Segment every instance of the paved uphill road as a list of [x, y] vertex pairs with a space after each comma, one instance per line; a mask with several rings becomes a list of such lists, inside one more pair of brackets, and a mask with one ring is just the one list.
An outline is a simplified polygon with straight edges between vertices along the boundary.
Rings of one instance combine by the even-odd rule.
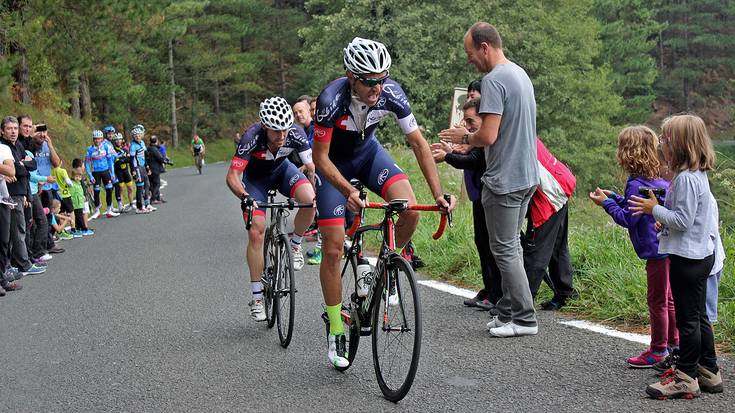
[[732, 411], [735, 400], [733, 361], [723, 360], [726, 376], [726, 393], [690, 401], [655, 401], [644, 398], [644, 386], [653, 380], [652, 372], [627, 369], [623, 359], [644, 349], [642, 345], [561, 325], [556, 315], [540, 312], [540, 335], [517, 339], [493, 339], [484, 330], [487, 314], [462, 307], [461, 298], [421, 286], [425, 324], [421, 363], [413, 388], [398, 406], [383, 400], [374, 378], [369, 341], [365, 340], [354, 366], [345, 373], [336, 372], [327, 363], [317, 267], [307, 267], [297, 274], [297, 322], [292, 343], [286, 351], [278, 345], [276, 331], [251, 321], [248, 315], [249, 294], [243, 255], [245, 240], [238, 204], [224, 185], [225, 164], [208, 165], [200, 177], [191, 168], [167, 172], [166, 203], [155, 214], [93, 221], [96, 236], [63, 242], [68, 252], [54, 257], [47, 274], [22, 279], [24, 289], [0, 299], [0, 412], [77, 411], [413, 411], [686, 411]]

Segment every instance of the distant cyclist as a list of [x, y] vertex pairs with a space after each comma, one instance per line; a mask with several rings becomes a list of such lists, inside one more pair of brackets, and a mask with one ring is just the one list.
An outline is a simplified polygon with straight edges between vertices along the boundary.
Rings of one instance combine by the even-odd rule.
[[201, 168], [203, 167], [206, 150], [204, 142], [199, 136], [195, 134], [191, 142], [191, 152], [193, 157], [195, 161], [195, 165], [201, 174]]
[[[315, 163], [318, 169], [317, 190], [318, 224], [323, 237], [320, 277], [329, 323], [328, 346], [328, 360], [336, 367], [347, 367], [346, 341], [341, 317], [342, 289], [340, 275], [340, 261], [345, 233], [345, 208], [356, 213], [363, 204], [359, 197], [360, 192], [350, 184], [349, 179], [356, 178], [385, 200], [406, 199], [413, 205], [416, 200], [408, 178], [378, 141], [375, 132], [380, 121], [384, 116], [393, 115], [412, 148], [437, 205], [450, 209], [454, 207], [443, 199], [443, 193], [429, 145], [422, 135], [410, 107], [409, 101], [400, 85], [388, 77], [392, 59], [383, 43], [355, 37], [344, 50], [343, 61], [347, 71], [346, 76], [333, 81], [322, 91], [317, 100], [313, 146]], [[409, 241], [418, 223], [419, 217], [417, 211], [403, 211], [396, 224], [396, 245], [399, 250]]]
[[[114, 163], [115, 175], [118, 181], [114, 184], [115, 194], [117, 200], [119, 212], [128, 212], [132, 207], [132, 201], [134, 198], [134, 184], [130, 170], [131, 166], [131, 159], [127, 144], [121, 133], [116, 133], [113, 137], [113, 145], [116, 152], [116, 157]], [[128, 204], [123, 204], [122, 199], [123, 186], [127, 189]]]
[[[293, 198], [300, 203], [313, 203], [315, 195], [313, 187], [306, 175], [298, 170], [286, 157], [293, 152], [297, 152], [305, 166], [306, 174], [313, 178], [314, 168], [311, 149], [308, 144], [302, 128], [293, 124], [293, 113], [287, 101], [280, 97], [271, 97], [261, 102], [259, 114], [261, 120], [247, 129], [240, 140], [226, 177], [227, 186], [241, 200], [255, 203], [267, 201], [267, 192], [272, 189], [276, 189], [285, 196]], [[264, 268], [263, 257], [263, 236], [265, 229], [265, 209], [255, 209], [248, 235], [246, 258], [250, 274], [253, 299], [249, 304], [251, 316], [256, 322], [266, 320], [263, 304], [261, 277]], [[300, 248], [304, 233], [314, 218], [314, 208], [301, 208], [296, 214], [294, 221], [294, 232], [291, 240], [294, 270], [300, 270], [304, 264], [304, 258]]]
[[113, 181], [116, 180], [114, 172], [114, 164], [115, 152], [111, 145], [105, 144], [102, 131], [98, 130], [93, 130], [93, 144], [87, 150], [86, 156], [84, 161], [87, 173], [94, 190], [94, 200], [95, 210], [90, 219], [94, 219], [100, 216], [100, 196], [101, 186], [103, 185], [105, 189], [106, 201], [106, 215], [108, 218], [120, 215], [112, 209], [112, 197]]

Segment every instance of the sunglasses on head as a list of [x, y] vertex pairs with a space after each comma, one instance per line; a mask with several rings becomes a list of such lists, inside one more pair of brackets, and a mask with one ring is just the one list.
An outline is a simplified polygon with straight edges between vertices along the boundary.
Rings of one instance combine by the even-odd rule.
[[373, 87], [379, 85], [381, 85], [388, 79], [389, 75], [387, 72], [386, 75], [382, 77], [378, 78], [368, 78], [362, 77], [356, 74], [353, 76], [364, 85], [368, 87]]

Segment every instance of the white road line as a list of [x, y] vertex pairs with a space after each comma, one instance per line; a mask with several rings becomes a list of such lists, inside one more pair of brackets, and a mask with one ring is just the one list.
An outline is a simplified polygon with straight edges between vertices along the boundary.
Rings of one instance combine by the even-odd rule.
[[[624, 332], [609, 328], [602, 325], [582, 320], [567, 320], [563, 321], [557, 321], [561, 324], [602, 334], [648, 345], [650, 342], [650, 336], [639, 334]], [[434, 280], [419, 280], [418, 283], [424, 286], [458, 296], [467, 298], [471, 298], [475, 296], [476, 292], [467, 289], [461, 288], [442, 282]]]

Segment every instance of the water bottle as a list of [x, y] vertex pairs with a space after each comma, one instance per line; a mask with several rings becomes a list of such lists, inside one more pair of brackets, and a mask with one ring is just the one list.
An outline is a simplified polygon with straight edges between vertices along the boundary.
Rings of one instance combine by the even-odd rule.
[[366, 259], [362, 258], [358, 260], [357, 270], [356, 268], [357, 275], [357, 279], [356, 292], [359, 297], [366, 297], [367, 295], [372, 281], [374, 268], [373, 268]]

